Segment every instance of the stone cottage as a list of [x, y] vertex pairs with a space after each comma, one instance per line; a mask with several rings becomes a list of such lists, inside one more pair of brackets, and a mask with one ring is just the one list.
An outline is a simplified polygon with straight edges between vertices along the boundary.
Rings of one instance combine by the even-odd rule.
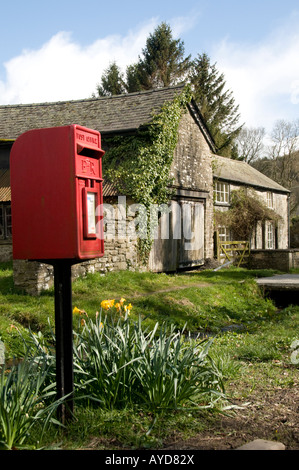
[[[261, 203], [263, 207], [269, 209], [270, 217], [259, 221], [251, 228], [251, 234], [248, 241], [248, 249], [250, 253], [250, 263], [252, 267], [281, 269], [286, 271], [299, 265], [299, 251], [295, 249], [290, 250], [290, 236], [289, 232], [290, 218], [289, 201], [291, 192], [243, 161], [234, 160], [214, 155], [213, 159], [214, 195], [214, 211], [227, 212], [231, 206], [231, 197], [234, 191], [242, 189], [245, 193]], [[225, 249], [229, 249], [231, 241], [236, 240], [236, 236], [225, 223], [219, 224], [215, 223], [215, 234], [218, 238], [215, 242], [214, 247], [223, 245]], [[217, 254], [222, 262], [227, 261], [228, 257], [219, 250]], [[270, 218], [272, 212], [274, 217]]]
[[[215, 209], [224, 211], [229, 209], [231, 200], [230, 201], [231, 192], [244, 188], [252, 194], [256, 199], [260, 201], [268, 208], [281, 216], [275, 224], [272, 220], [267, 220], [260, 222], [253, 228], [250, 243], [251, 249], [287, 249], [289, 246], [289, 200], [290, 192], [280, 185], [244, 162], [243, 161], [233, 160], [218, 156], [214, 156], [214, 203]], [[234, 238], [227, 227], [218, 227], [222, 240], [233, 240]]]
[[[263, 178], [259, 172], [251, 173], [245, 163], [242, 168], [230, 160], [223, 159], [222, 174], [212, 173], [218, 169], [214, 164], [216, 156], [216, 148], [195, 102], [192, 98], [185, 107], [179, 122], [176, 145], [173, 154], [170, 170], [172, 196], [166, 211], [159, 214], [159, 225], [155, 234], [147, 265], [141, 267], [138, 251], [138, 237], [136, 233], [136, 213], [132, 208], [138, 202], [119, 190], [114, 183], [104, 179], [103, 193], [105, 206], [113, 213], [113, 223], [107, 222], [105, 238], [105, 257], [73, 266], [74, 275], [97, 271], [105, 272], [116, 269], [149, 269], [156, 272], [172, 272], [180, 269], [203, 265], [205, 261], [214, 257], [214, 178], [216, 186], [221, 181], [226, 184], [228, 175], [236, 174], [236, 180], [231, 179], [230, 184], [248, 184], [238, 180], [238, 172], [250, 180], [253, 176]], [[11, 257], [11, 222], [9, 176], [9, 160], [10, 150], [16, 138], [29, 129], [78, 124], [101, 132], [103, 149], [109, 151], [112, 140], [121, 142], [129, 136], [134, 136], [148, 127], [155, 116], [159, 115], [164, 105], [173, 102], [177, 96], [183, 94], [184, 86], [176, 86], [144, 92], [108, 97], [51, 103], [0, 106], [0, 255], [4, 261]], [[52, 266], [34, 262], [14, 261], [14, 277], [16, 285], [23, 287], [29, 292], [36, 293], [52, 284]], [[277, 210], [287, 215], [287, 191], [274, 185], [268, 188], [280, 201]], [[288, 248], [288, 221], [286, 215], [281, 224], [279, 235], [279, 246]], [[267, 186], [260, 191], [266, 195]], [[123, 230], [126, 226], [125, 237]]]

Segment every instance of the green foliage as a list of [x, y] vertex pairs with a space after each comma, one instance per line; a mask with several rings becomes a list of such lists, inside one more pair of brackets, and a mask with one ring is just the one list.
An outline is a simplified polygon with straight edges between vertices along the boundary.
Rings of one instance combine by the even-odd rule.
[[147, 39], [145, 48], [142, 51], [142, 56], [136, 64], [127, 68], [128, 91], [132, 92], [170, 86], [175, 84], [180, 80], [182, 81], [184, 76], [188, 70], [190, 65], [190, 56], [184, 59], [184, 43], [179, 39], [173, 39], [170, 26], [165, 23], [161, 23]]
[[[153, 328], [156, 322], [173, 324], [178, 329], [182, 329], [186, 323], [187, 331], [208, 331], [216, 332], [232, 323], [250, 323], [273, 314], [275, 307], [269, 300], [264, 298], [253, 278], [278, 274], [271, 270], [258, 271], [233, 268], [216, 272], [207, 271], [173, 274], [123, 271], [106, 273], [104, 276], [100, 273], [89, 274], [85, 277], [73, 280], [73, 305], [85, 310], [94, 318], [95, 314], [100, 308], [100, 302], [102, 298], [115, 299], [125, 297], [133, 306], [131, 317], [137, 320], [139, 314], [145, 315], [144, 324]], [[49, 345], [53, 345], [52, 331], [54, 327], [54, 293], [53, 289], [38, 297], [31, 296], [20, 293], [1, 295], [0, 322], [0, 337], [5, 345], [5, 359], [24, 356], [24, 344], [20, 335], [28, 338], [28, 328], [35, 332], [41, 332]], [[26, 313], [26, 323], [23, 322]]]
[[32, 428], [40, 425], [40, 439], [50, 423], [58, 424], [53, 415], [60, 401], [55, 401], [55, 383], [48, 384], [49, 372], [49, 366], [43, 358], [32, 358], [26, 357], [24, 360], [7, 371], [4, 367], [0, 373], [0, 449], [5, 450], [31, 448], [29, 444]]
[[[116, 400], [114, 409], [105, 409], [93, 399], [94, 406], [87, 406], [86, 399], [78, 400], [88, 390], [96, 397], [97, 375], [92, 373], [92, 365], [86, 355], [86, 364], [81, 368], [84, 357], [77, 360], [78, 350], [74, 352], [75, 362], [75, 406], [75, 419], [68, 425], [66, 433], [57, 435], [57, 423], [50, 427], [44, 421], [51, 417], [47, 409], [53, 398], [51, 384], [54, 380], [53, 371], [54, 356], [47, 349], [45, 338], [39, 332], [28, 339], [28, 333], [22, 339], [32, 350], [29, 360], [39, 357], [40, 369], [35, 368], [36, 361], [28, 369], [25, 361], [20, 362], [20, 367], [24, 367], [18, 378], [16, 366], [0, 378], [1, 403], [6, 405], [0, 425], [0, 439], [4, 448], [54, 447], [52, 442], [62, 442], [63, 447], [69, 449], [89, 448], [106, 449], [121, 447], [129, 448], [162, 447], [167, 439], [176, 440], [197, 434], [202, 431], [214, 429], [221, 432], [221, 419], [214, 414], [195, 406], [190, 411], [191, 399], [186, 407], [173, 399], [169, 406], [177, 405], [177, 410], [167, 409], [167, 404], [174, 382], [176, 369], [181, 370], [183, 366], [176, 358], [188, 360], [188, 354], [197, 353], [195, 340], [181, 342], [183, 338], [177, 331], [179, 320], [192, 320], [198, 314], [198, 325], [217, 331], [214, 327], [243, 323], [246, 328], [229, 330], [215, 336], [207, 354], [205, 364], [211, 374], [216, 373], [215, 384], [211, 386], [213, 402], [217, 406], [217, 394], [213, 392], [219, 384], [220, 391], [217, 411], [222, 403], [221, 396], [221, 382], [225, 382], [225, 396], [230, 400], [232, 393], [240, 404], [251, 400], [252, 390], [256, 399], [256, 388], [275, 391], [277, 386], [290, 390], [298, 385], [298, 365], [292, 362], [292, 344], [298, 340], [299, 306], [294, 306], [278, 311], [270, 301], [264, 298], [253, 279], [276, 274], [271, 270], [248, 270], [241, 268], [229, 268], [217, 272], [207, 271], [170, 275], [149, 273], [115, 272], [102, 276], [98, 273], [73, 282], [73, 293], [76, 304], [87, 311], [98, 308], [102, 298], [119, 298], [123, 295], [133, 303], [130, 326], [127, 331], [123, 319], [118, 323], [107, 320], [110, 329], [103, 338], [105, 329], [100, 328], [100, 319], [87, 324], [86, 334], [79, 340], [77, 334], [83, 334], [82, 330], [76, 329], [75, 344], [82, 344], [81, 352], [92, 348], [92, 359], [95, 365], [98, 340], [102, 349], [113, 341], [112, 352], [104, 351], [106, 364], [114, 364], [112, 374], [107, 373], [106, 383], [114, 379], [114, 390], [125, 388], [122, 383], [122, 377], [129, 378], [137, 360], [129, 364], [130, 359], [138, 359], [142, 344], [148, 345], [147, 357], [138, 365], [141, 378], [143, 370], [150, 374], [143, 381], [144, 386], [149, 382], [154, 405], [161, 399], [162, 408], [156, 408], [158, 418], [156, 422], [147, 400], [137, 395], [137, 404], [130, 406], [130, 402], [121, 409]], [[18, 310], [36, 314], [49, 309], [50, 300], [54, 309], [52, 292], [32, 301], [33, 297], [10, 292], [5, 295], [2, 289], [7, 312], [18, 303]], [[30, 404], [30, 397], [35, 397], [34, 384], [45, 369], [47, 374], [39, 389], [37, 401], [31, 400], [32, 408], [26, 408], [22, 397], [26, 395]], [[148, 313], [154, 327], [149, 326], [148, 319], [144, 319], [142, 333], [138, 336], [138, 312]], [[149, 341], [158, 318], [160, 325], [175, 325], [175, 332], [167, 329], [167, 335], [163, 335], [163, 327], [157, 328], [153, 342]], [[163, 370], [167, 369], [164, 386], [154, 374], [154, 370]], [[208, 404], [210, 398], [208, 394], [204, 397], [199, 395], [196, 402], [203, 406]], [[27, 393], [15, 393], [17, 382], [21, 383], [21, 376]], [[183, 396], [183, 384], [179, 378], [177, 397]], [[135, 354], [125, 354], [126, 345], [135, 348]], [[6, 445], [13, 432], [15, 436], [13, 444]], [[199, 344], [200, 355], [208, 342]], [[6, 314], [1, 312], [1, 328]], [[112, 403], [114, 398], [111, 392], [108, 396]], [[149, 368], [149, 358], [155, 367]], [[24, 414], [17, 411], [23, 405]], [[39, 326], [35, 322], [32, 326], [38, 330]], [[140, 338], [135, 346], [133, 338]], [[11, 334], [18, 334], [13, 327]], [[5, 267], [5, 283], [8, 274]], [[166, 352], [171, 353], [168, 362]], [[0, 292], [2, 290], [0, 271]], [[48, 330], [45, 323], [42, 330]], [[121, 360], [125, 366], [121, 370]], [[29, 387], [31, 380], [32, 394]]]
[[154, 116], [152, 121], [145, 130], [140, 130], [135, 136], [110, 138], [107, 142], [109, 149], [105, 155], [105, 159], [103, 163], [107, 178], [112, 180], [119, 190], [128, 195], [132, 196], [134, 200], [147, 206], [150, 202], [159, 204], [168, 201], [171, 193], [167, 187], [171, 182], [169, 178], [169, 171], [173, 158], [173, 154], [177, 141], [177, 131], [183, 109], [191, 98], [189, 87], [184, 92], [176, 97], [173, 101], [164, 105], [160, 113]]
[[279, 220], [280, 216], [270, 209], [252, 194], [250, 194], [248, 190], [241, 189], [239, 190], [232, 191], [230, 209], [227, 211], [215, 211], [215, 219], [216, 225], [225, 225], [231, 229], [236, 239], [248, 241], [250, 238], [252, 231], [258, 222], [262, 222], [266, 220], [276, 221]]
[[106, 96], [117, 95], [128, 92], [129, 93], [142, 91], [174, 85], [183, 80], [190, 66], [190, 56], [184, 58], [184, 43], [179, 39], [173, 39], [172, 32], [170, 26], [163, 22], [154, 31], [147, 39], [146, 44], [141, 56], [136, 63], [129, 65], [126, 70], [126, 78], [124, 79], [120, 69], [114, 61], [104, 72], [101, 78], [101, 85], [97, 85], [97, 94], [100, 96]]
[[[144, 129], [139, 131], [136, 136], [120, 137], [106, 139], [109, 149], [106, 153], [103, 165], [106, 176], [117, 188], [121, 193], [132, 197], [134, 201], [145, 206], [148, 212], [148, 221], [150, 207], [153, 203], [158, 205], [169, 202], [172, 192], [170, 188], [172, 181], [169, 174], [178, 137], [178, 127], [182, 113], [191, 98], [190, 88], [186, 87], [182, 93], [176, 96], [172, 102], [165, 103], [160, 113], [154, 116], [150, 124]], [[149, 223], [144, 229], [148, 235], [140, 240], [139, 250], [141, 259], [145, 264], [150, 251], [152, 242], [150, 238], [150, 228]]]
[[97, 91], [100, 96], [108, 96], [142, 91], [170, 86], [180, 83], [185, 83], [192, 86], [194, 98], [198, 105], [208, 128], [214, 140], [220, 155], [234, 158], [238, 157], [235, 141], [242, 127], [238, 124], [240, 116], [239, 107], [235, 102], [232, 91], [225, 89], [226, 84], [223, 73], [219, 73], [215, 64], [211, 64], [210, 59], [206, 53], [198, 54], [196, 58], [191, 61], [191, 55], [185, 57], [183, 40], [173, 38], [170, 26], [162, 22], [146, 40], [146, 44], [137, 62], [129, 65], [126, 70], [125, 79], [116, 63], [112, 63], [104, 72], [101, 79], [101, 86], [97, 86]]
[[27, 329], [23, 327], [17, 322], [12, 322], [8, 319], [2, 316], [1, 320], [0, 333], [0, 338], [5, 345], [5, 356], [8, 358], [16, 357], [20, 358], [24, 356], [26, 352], [24, 346], [24, 342], [22, 338], [29, 338], [29, 334]]
[[240, 132], [242, 126], [238, 126], [240, 115], [231, 90], [225, 90], [226, 83], [224, 78], [224, 74], [220, 74], [216, 67], [216, 64], [211, 64], [210, 59], [206, 53], [198, 55], [193, 61], [189, 79], [193, 87], [194, 97], [204, 118], [218, 149], [218, 153], [223, 156], [231, 156], [233, 147], [234, 140]]
[[257, 321], [262, 318], [269, 318], [275, 313], [275, 307], [269, 300], [264, 298], [255, 282], [248, 280], [241, 284], [238, 281], [234, 282], [222, 282], [221, 286], [218, 282], [205, 286], [199, 289], [195, 286], [183, 289], [174, 290], [170, 292], [163, 292], [153, 295], [139, 298], [134, 300], [132, 314], [133, 316], [135, 311], [140, 312], [147, 316], [146, 323], [152, 326], [155, 321], [166, 321], [175, 325], [177, 329], [183, 328], [186, 323], [186, 329], [191, 332], [216, 333], [232, 325], [243, 325], [244, 330], [251, 327], [253, 321]]
[[114, 61], [104, 72], [101, 79], [101, 85], [97, 85], [97, 92], [99, 96], [105, 96], [118, 95], [126, 92], [125, 84], [122, 73], [119, 68]]
[[75, 354], [76, 372], [75, 379], [79, 385], [81, 393], [93, 399], [106, 409], [122, 408], [138, 406], [155, 414], [168, 409], [175, 409], [185, 406], [196, 407], [200, 404], [205, 407], [214, 407], [219, 400], [224, 398], [224, 390], [221, 378], [221, 374], [208, 354], [212, 342], [194, 342], [186, 341], [181, 332], [170, 331], [163, 325], [156, 324], [153, 330], [144, 330], [141, 319], [136, 322], [127, 317], [114, 323], [105, 318], [98, 317], [95, 322], [87, 319], [82, 332], [76, 333], [74, 350]]

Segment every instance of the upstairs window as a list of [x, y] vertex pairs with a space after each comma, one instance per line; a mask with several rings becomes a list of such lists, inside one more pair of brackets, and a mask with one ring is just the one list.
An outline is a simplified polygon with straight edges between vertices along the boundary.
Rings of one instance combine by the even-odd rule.
[[267, 207], [273, 209], [274, 205], [273, 204], [273, 193], [271, 192], [267, 192]]
[[221, 182], [216, 182], [214, 190], [214, 198], [216, 203], [227, 204], [229, 204], [229, 186], [227, 183]]

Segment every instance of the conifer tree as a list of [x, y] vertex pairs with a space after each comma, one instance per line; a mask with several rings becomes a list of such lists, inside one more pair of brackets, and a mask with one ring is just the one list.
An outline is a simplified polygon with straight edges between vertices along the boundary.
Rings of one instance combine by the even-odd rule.
[[236, 148], [234, 141], [242, 127], [238, 125], [240, 115], [231, 90], [226, 90], [226, 83], [224, 78], [224, 74], [220, 74], [216, 67], [216, 64], [211, 64], [210, 59], [206, 53], [199, 54], [194, 60], [190, 72], [189, 79], [193, 87], [193, 94], [196, 101], [218, 149], [220, 155], [231, 157], [235, 157]]
[[109, 66], [104, 72], [101, 78], [101, 85], [97, 85], [97, 92], [99, 96], [106, 96], [117, 95], [122, 94], [126, 92], [126, 88], [122, 73], [116, 62], [112, 62]]
[[142, 87], [139, 79], [139, 75], [138, 64], [135, 63], [128, 66], [126, 72], [126, 89], [128, 93], [137, 92], [142, 90]]
[[179, 39], [173, 39], [172, 32], [170, 26], [163, 22], [155, 30], [147, 39], [145, 48], [142, 50], [142, 54], [137, 63], [127, 69], [127, 83], [129, 92], [165, 87], [176, 84], [181, 81], [183, 81], [190, 66], [190, 56], [184, 58], [184, 43]]
[[239, 124], [240, 116], [232, 92], [226, 89], [224, 74], [219, 73], [215, 64], [211, 64], [210, 59], [206, 53], [200, 54], [191, 62], [191, 56], [184, 57], [184, 43], [179, 39], [174, 39], [170, 26], [163, 22], [149, 35], [142, 53], [137, 62], [128, 66], [125, 79], [115, 61], [106, 69], [101, 79], [101, 85], [97, 87], [98, 96], [108, 96], [165, 87], [181, 83], [191, 83], [194, 97], [218, 149], [218, 154], [233, 158], [238, 158], [238, 152], [235, 140], [242, 128]]

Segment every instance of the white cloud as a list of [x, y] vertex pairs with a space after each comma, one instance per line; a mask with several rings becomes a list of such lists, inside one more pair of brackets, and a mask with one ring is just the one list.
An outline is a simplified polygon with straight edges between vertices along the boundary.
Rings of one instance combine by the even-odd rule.
[[182, 39], [182, 34], [193, 29], [196, 25], [201, 14], [197, 9], [193, 10], [189, 15], [174, 18], [168, 23], [170, 23], [173, 36], [176, 38]]
[[100, 39], [85, 47], [73, 41], [70, 33], [64, 32], [59, 32], [37, 50], [25, 50], [18, 56], [5, 63], [6, 75], [5, 81], [0, 81], [0, 104], [9, 104], [69, 100], [87, 98], [94, 92], [104, 70], [115, 60], [124, 71], [126, 66], [136, 61], [144, 45], [149, 34], [157, 25], [157, 19], [153, 19], [139, 27], [136, 31], [129, 31], [125, 37], [114, 35]]
[[[218, 70], [224, 73], [227, 86], [232, 91], [236, 102], [240, 107], [241, 119], [249, 127], [263, 126], [268, 130], [272, 128], [274, 122], [279, 119], [291, 120], [298, 116], [299, 92], [299, 63], [298, 59], [299, 41], [298, 28], [299, 20], [298, 16], [293, 16], [289, 24], [276, 31], [262, 42], [254, 45], [237, 44], [224, 40], [215, 47], [212, 57], [212, 62], [216, 61]], [[295, 28], [294, 21], [298, 24]]]

